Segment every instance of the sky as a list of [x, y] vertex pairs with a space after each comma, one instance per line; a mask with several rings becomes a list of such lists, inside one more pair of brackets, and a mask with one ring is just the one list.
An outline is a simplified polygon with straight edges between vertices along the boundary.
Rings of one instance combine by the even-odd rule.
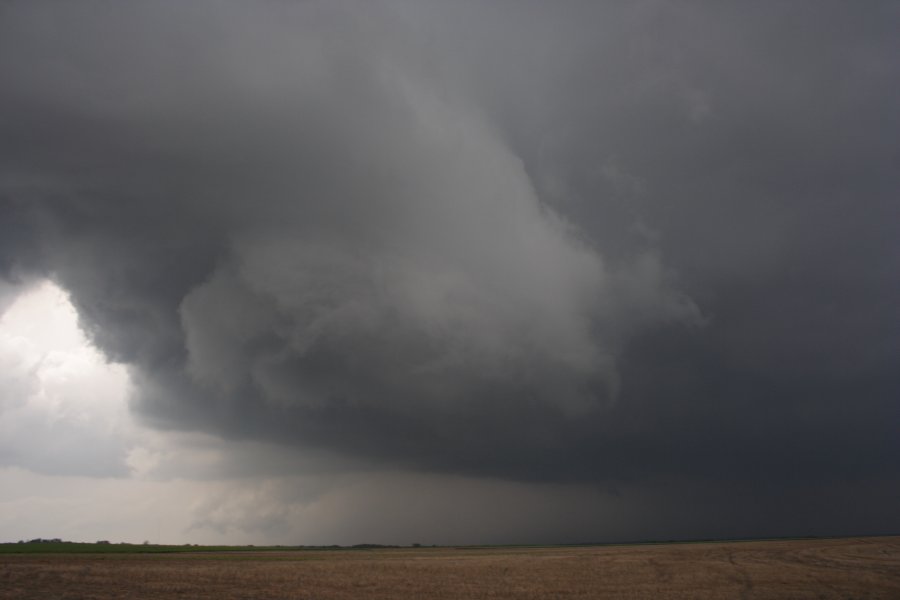
[[93, 2], [9, 1], [0, 9], [0, 542], [37, 538], [175, 543], [334, 544], [560, 543], [771, 536], [888, 534], [900, 531], [900, 117], [900, 5], [891, 1], [637, 2], [227, 1]]

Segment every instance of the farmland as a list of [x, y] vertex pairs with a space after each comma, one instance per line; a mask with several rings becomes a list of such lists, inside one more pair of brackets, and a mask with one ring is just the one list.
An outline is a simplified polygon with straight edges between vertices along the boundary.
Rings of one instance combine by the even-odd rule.
[[66, 552], [61, 547], [49, 552], [17, 552], [14, 544], [0, 549], [0, 598], [83, 599], [135, 598], [158, 599], [182, 598], [344, 600], [355, 598], [475, 598], [635, 598], [900, 598], [900, 537], [627, 545], [617, 546], [305, 549], [237, 549], [210, 551], [200, 548], [168, 552], [132, 546], [132, 553], [109, 547], [106, 552]]

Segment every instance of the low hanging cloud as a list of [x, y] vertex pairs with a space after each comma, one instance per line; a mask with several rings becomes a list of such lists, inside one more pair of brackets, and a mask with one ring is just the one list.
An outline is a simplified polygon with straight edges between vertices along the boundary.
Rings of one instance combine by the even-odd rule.
[[[801, 480], [808, 490], [865, 479], [877, 489], [898, 474], [896, 356], [897, 269], [896, 164], [896, 5], [874, 1], [861, 8], [836, 2], [746, 5], [572, 4], [558, 11], [539, 3], [214, 3], [12, 3], [0, 7], [0, 302], [11, 303], [21, 285], [49, 277], [69, 293], [86, 333], [107, 358], [129, 366], [134, 390], [130, 406], [145, 424], [282, 449], [283, 461], [260, 455], [256, 466], [290, 473], [293, 458], [307, 453], [328, 455], [322, 464], [554, 484], [648, 486], [662, 499], [664, 485], [732, 489], [736, 497], [754, 488], [776, 507], [778, 491]], [[873, 515], [885, 505], [871, 492]]]
[[[398, 44], [382, 38], [398, 26], [383, 17], [375, 27], [352, 15], [318, 6], [288, 10], [288, 24], [230, 5], [212, 20], [219, 33], [201, 41], [186, 37], [187, 25], [162, 27], [179, 53], [158, 48], [152, 25], [134, 23], [135, 12], [114, 10], [61, 35], [48, 50], [22, 32], [16, 38], [43, 68], [25, 71], [6, 65], [18, 84], [5, 99], [8, 104], [46, 96], [51, 105], [28, 111], [20, 133], [34, 133], [36, 121], [59, 119], [61, 127], [84, 127], [84, 148], [48, 148], [32, 140], [25, 184], [10, 199], [33, 229], [37, 263], [71, 292], [86, 329], [110, 357], [132, 364], [147, 381], [137, 407], [166, 425], [198, 427], [227, 435], [259, 437], [402, 460], [421, 454], [427, 468], [440, 448], [458, 446], [469, 418], [482, 430], [504, 431], [508, 411], [534, 412], [561, 422], [614, 404], [620, 383], [615, 357], [629, 334], [660, 322], [698, 323], [699, 309], [671, 283], [651, 247], [630, 262], [610, 264], [575, 224], [541, 200], [524, 164], [485, 113], [463, 94], [441, 91], [442, 81], [406, 54], [415, 42], [401, 29]], [[101, 54], [84, 40], [86, 31], [113, 25], [137, 31], [123, 43], [125, 56], [142, 57], [143, 65], [122, 64], [121, 54]], [[144, 16], [157, 25], [180, 11], [169, 6]], [[15, 16], [48, 25], [38, 9], [20, 9]], [[91, 71], [98, 85], [88, 87], [78, 75]], [[325, 30], [302, 23], [310, 17]]]

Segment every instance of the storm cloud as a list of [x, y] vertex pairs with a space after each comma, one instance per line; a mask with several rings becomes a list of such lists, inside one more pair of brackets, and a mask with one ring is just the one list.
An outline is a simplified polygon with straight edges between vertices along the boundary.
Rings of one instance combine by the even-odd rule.
[[[402, 473], [396, 494], [436, 477], [475, 478], [469, 486], [560, 485], [596, 490], [637, 488], [646, 512], [705, 489], [723, 511], [683, 516], [678, 535], [761, 532], [767, 519], [788, 534], [805, 497], [843, 497], [854, 488], [869, 513], [804, 520], [803, 533], [898, 528], [885, 493], [900, 482], [900, 375], [900, 243], [898, 238], [900, 13], [894, 3], [562, 3], [204, 3], [8, 3], [0, 7], [0, 303], [30, 282], [47, 277], [69, 293], [83, 328], [105, 356], [131, 370], [133, 411], [149, 426], [283, 448], [285, 457], [322, 451], [363, 468]], [[733, 511], [756, 499], [771, 510], [747, 527]], [[268, 457], [255, 465], [290, 477], [292, 461]]]

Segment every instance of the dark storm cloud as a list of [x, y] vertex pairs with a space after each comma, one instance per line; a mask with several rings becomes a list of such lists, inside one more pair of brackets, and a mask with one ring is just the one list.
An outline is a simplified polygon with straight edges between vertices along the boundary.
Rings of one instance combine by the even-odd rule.
[[897, 221], [898, 158], [898, 10], [892, 3], [626, 4], [433, 4], [333, 5], [310, 3], [218, 4], [6, 3], [0, 21], [0, 265], [7, 280], [46, 273], [70, 291], [85, 328], [108, 356], [132, 365], [139, 390], [134, 407], [154, 424], [327, 449], [397, 467], [527, 480], [595, 483], [667, 477], [682, 481], [757, 481], [775, 488], [801, 478], [811, 486], [863, 477], [886, 482], [897, 477], [900, 381], [893, 369], [900, 354]]

